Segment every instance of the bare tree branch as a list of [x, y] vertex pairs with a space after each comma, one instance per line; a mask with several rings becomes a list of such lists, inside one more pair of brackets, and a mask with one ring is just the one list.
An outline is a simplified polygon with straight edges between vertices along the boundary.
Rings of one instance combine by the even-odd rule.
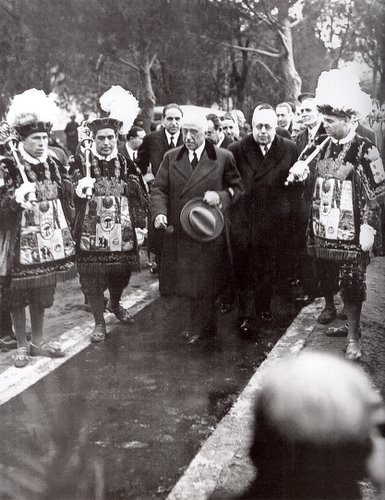
[[139, 72], [141, 71], [141, 68], [133, 63], [129, 61], [125, 60], [120, 57], [118, 57], [117, 60], [121, 63]]
[[151, 69], [157, 58], [157, 54], [155, 53], [152, 57], [149, 63], [149, 68]]
[[0, 3], [0, 8], [10, 16], [14, 21], [19, 22], [21, 17], [14, 13], [1, 2]]

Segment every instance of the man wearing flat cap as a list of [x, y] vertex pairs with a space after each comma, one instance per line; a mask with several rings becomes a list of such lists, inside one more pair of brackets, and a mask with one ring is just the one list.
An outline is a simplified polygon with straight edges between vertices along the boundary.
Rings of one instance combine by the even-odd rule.
[[190, 298], [190, 313], [189, 324], [185, 334], [188, 342], [192, 343], [216, 333], [217, 324], [215, 301], [227, 279], [228, 261], [225, 233], [223, 226], [223, 216], [230, 204], [242, 194], [242, 183], [232, 155], [225, 149], [216, 147], [209, 141], [204, 139], [207, 128], [206, 117], [193, 113], [184, 118], [182, 128], [184, 145], [169, 151], [165, 155], [157, 174], [151, 191], [152, 219], [155, 228], [166, 232], [162, 255], [162, 264], [160, 274], [160, 293], [165, 296], [180, 296]]

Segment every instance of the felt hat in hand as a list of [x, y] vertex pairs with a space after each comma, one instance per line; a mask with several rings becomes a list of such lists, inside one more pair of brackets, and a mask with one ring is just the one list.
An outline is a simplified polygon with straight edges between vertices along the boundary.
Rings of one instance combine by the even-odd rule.
[[202, 198], [194, 198], [186, 203], [181, 212], [180, 216], [180, 220], [183, 230], [193, 239], [202, 242], [209, 242], [214, 240], [222, 233], [224, 226], [224, 216], [219, 208], [210, 206], [204, 202]]

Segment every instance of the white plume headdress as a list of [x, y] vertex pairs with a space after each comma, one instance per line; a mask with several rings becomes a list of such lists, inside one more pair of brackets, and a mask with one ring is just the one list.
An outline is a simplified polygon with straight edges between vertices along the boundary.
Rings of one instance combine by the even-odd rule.
[[12, 100], [6, 118], [8, 123], [19, 131], [22, 130], [26, 131], [32, 129], [38, 123], [46, 124], [46, 128], [49, 128], [48, 124], [52, 125], [58, 112], [58, 108], [53, 99], [46, 95], [44, 91], [33, 88], [34, 89], [29, 89], [20, 94], [16, 95]]
[[372, 105], [372, 101], [370, 96], [361, 90], [357, 75], [350, 70], [346, 69], [333, 69], [333, 70], [322, 72], [319, 78], [317, 87], [315, 100], [318, 107], [325, 108], [343, 115], [355, 116], [358, 118], [362, 118], [368, 115], [371, 111]]
[[131, 92], [124, 89], [120, 85], [114, 86], [114, 85], [100, 97], [99, 101], [102, 109], [109, 113], [109, 118], [117, 120], [122, 122], [122, 125], [119, 131], [122, 134], [127, 134], [131, 127], [140, 110], [138, 100], [133, 96]]

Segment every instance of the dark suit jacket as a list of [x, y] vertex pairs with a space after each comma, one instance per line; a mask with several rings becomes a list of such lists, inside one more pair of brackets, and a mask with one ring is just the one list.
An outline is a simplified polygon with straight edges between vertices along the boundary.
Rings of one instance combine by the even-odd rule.
[[273, 241], [275, 235], [279, 234], [288, 222], [291, 208], [290, 204], [291, 190], [285, 184], [289, 170], [297, 158], [296, 146], [294, 142], [276, 135], [274, 140], [266, 156], [262, 154], [260, 147], [251, 134], [240, 141], [235, 142], [228, 147], [233, 154], [244, 185], [245, 193], [241, 198], [232, 205], [230, 212], [232, 241], [239, 249], [246, 249], [257, 245], [262, 241]]
[[359, 123], [356, 129], [356, 133], [362, 137], [366, 138], [375, 145], [376, 145], [376, 136], [374, 131], [360, 124]]
[[282, 127], [278, 126], [277, 126], [276, 130], [276, 134], [284, 138], [290, 139], [290, 140], [292, 139], [290, 131]]
[[[300, 132], [295, 139], [295, 141], [297, 148], [298, 154], [299, 156], [308, 144], [309, 140], [309, 132], [307, 128], [306, 129]], [[321, 123], [315, 135], [315, 139], [321, 135], [327, 134], [326, 133], [323, 123], [321, 121]]]
[[[166, 153], [152, 186], [151, 196], [152, 206], [152, 221], [160, 214], [165, 214], [168, 218], [168, 223], [174, 227], [174, 232], [164, 238], [160, 276], [160, 290], [162, 294], [192, 297], [216, 296], [225, 282], [228, 267], [224, 230], [218, 238], [209, 242], [202, 242], [196, 241], [186, 234], [180, 224], [180, 214], [184, 205], [193, 198], [202, 198], [206, 191], [211, 190], [218, 192], [222, 203], [222, 211], [226, 211], [231, 202], [237, 199], [243, 191], [240, 177], [235, 165], [233, 155], [223, 148], [217, 148], [210, 142], [206, 140], [206, 147], [198, 164], [193, 171], [189, 161], [187, 149], [183, 146], [173, 149]], [[232, 187], [235, 196], [230, 195], [228, 188]]]
[[136, 165], [131, 159], [129, 156], [124, 143], [118, 145], [118, 151], [121, 155], [125, 157], [127, 162], [127, 168], [128, 174], [138, 175], [139, 173], [138, 169]]
[[[153, 176], [155, 176], [166, 152], [167, 152], [169, 148], [166, 135], [164, 129], [163, 129], [149, 133], [145, 136], [141, 145], [138, 150], [138, 154], [136, 163], [144, 176], [146, 174], [149, 164], [151, 163]], [[183, 143], [182, 135], [180, 132], [178, 140], [177, 146], [181, 146]]]
[[222, 142], [219, 147], [221, 148], [228, 149], [228, 146], [235, 141], [229, 137], [226, 134]]

